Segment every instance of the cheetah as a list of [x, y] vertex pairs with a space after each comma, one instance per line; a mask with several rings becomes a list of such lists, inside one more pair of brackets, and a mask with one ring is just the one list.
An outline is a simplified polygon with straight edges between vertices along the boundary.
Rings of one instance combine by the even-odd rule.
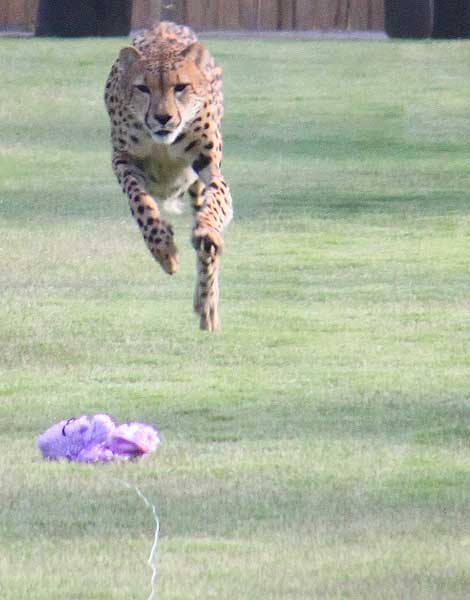
[[221, 173], [222, 145], [220, 126], [223, 114], [221, 70], [190, 28], [169, 22], [160, 22], [133, 40], [133, 45], [122, 49], [112, 67], [105, 86], [105, 104], [111, 122], [112, 168], [129, 202], [130, 209], [150, 252], [166, 273], [173, 275], [179, 268], [179, 259], [172, 225], [161, 218], [159, 204], [167, 205], [179, 200], [188, 191], [193, 214], [192, 244], [196, 252], [196, 283], [194, 295], [194, 309], [200, 318], [200, 329], [212, 331], [219, 329], [218, 305], [219, 301], [219, 262], [223, 247], [222, 230], [232, 219], [232, 202], [229, 188]]

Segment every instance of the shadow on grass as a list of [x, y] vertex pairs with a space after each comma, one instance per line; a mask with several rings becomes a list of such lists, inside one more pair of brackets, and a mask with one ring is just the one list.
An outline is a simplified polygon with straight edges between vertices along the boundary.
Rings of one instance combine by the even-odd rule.
[[[307, 228], [310, 220], [319, 219], [348, 222], [366, 219], [379, 219], [385, 221], [388, 228], [403, 227], [403, 218], [411, 221], [424, 218], [441, 217], [463, 218], [469, 215], [469, 193], [461, 191], [436, 191], [422, 194], [411, 191], [407, 194], [396, 193], [382, 194], [375, 192], [355, 192], [339, 193], [333, 188], [321, 187], [304, 191], [288, 189], [270, 194], [260, 194], [255, 203], [245, 197], [243, 191], [238, 192], [239, 198], [236, 220], [240, 223], [281, 219], [286, 231], [296, 228], [301, 220]], [[36, 223], [53, 223], [65, 219], [104, 218], [119, 222], [128, 215], [126, 201], [117, 188], [110, 193], [114, 183], [110, 177], [101, 201], [90, 181], [77, 183], [74, 196], [64, 196], [55, 189], [45, 188], [32, 199], [27, 191], [18, 191], [9, 198], [7, 194], [3, 204], [2, 219], [22, 222], [34, 212]], [[185, 209], [186, 216], [190, 214], [188, 205]], [[101, 185], [104, 181], [101, 172]]]
[[361, 225], [366, 225], [365, 219], [379, 219], [384, 221], [388, 227], [397, 228], [403, 227], [403, 218], [411, 221], [433, 217], [465, 217], [469, 215], [469, 193], [461, 191], [437, 191], [426, 193], [418, 193], [410, 190], [409, 194], [397, 193], [382, 194], [377, 192], [355, 192], [339, 193], [333, 188], [321, 187], [305, 191], [287, 190], [270, 195], [262, 196], [257, 203], [243, 203], [243, 208], [238, 216], [240, 222], [279, 217], [285, 224], [287, 231], [292, 227], [297, 227], [299, 222], [304, 221], [307, 225], [309, 219], [325, 219], [342, 222], [359, 221]]
[[470, 405], [462, 403], [462, 398], [450, 398], [446, 401], [437, 403], [425, 402], [419, 399], [407, 401], [385, 402], [378, 396], [365, 401], [326, 403], [296, 404], [289, 400], [260, 405], [212, 408], [184, 409], [168, 412], [160, 411], [158, 418], [161, 428], [169, 439], [179, 431], [192, 432], [191, 438], [195, 443], [282, 440], [323, 440], [327, 441], [366, 440], [371, 438], [384, 444], [412, 443], [433, 446], [470, 447]]

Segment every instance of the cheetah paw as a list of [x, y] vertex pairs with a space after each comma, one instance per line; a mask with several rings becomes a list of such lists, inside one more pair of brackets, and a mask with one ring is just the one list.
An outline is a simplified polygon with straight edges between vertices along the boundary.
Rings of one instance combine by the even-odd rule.
[[155, 235], [155, 237], [149, 240], [152, 245], [151, 250], [153, 256], [161, 266], [166, 273], [172, 275], [178, 271], [179, 267], [179, 259], [178, 250], [174, 242], [172, 226], [164, 221], [160, 221], [159, 231]]
[[213, 257], [222, 254], [224, 242], [222, 236], [214, 228], [201, 226], [194, 229], [192, 235], [192, 244], [195, 249]]

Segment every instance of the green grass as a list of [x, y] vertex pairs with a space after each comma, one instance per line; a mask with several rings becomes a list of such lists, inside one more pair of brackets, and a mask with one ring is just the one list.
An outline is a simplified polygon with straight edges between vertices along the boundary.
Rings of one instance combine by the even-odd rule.
[[[107, 123], [101, 92], [109, 67], [124, 40], [89, 41], [1, 40], [0, 253], [0, 597], [4, 600], [139, 600], [148, 597], [150, 574], [146, 562], [153, 535], [153, 518], [136, 495], [115, 481], [116, 477], [135, 484], [157, 504], [162, 521], [157, 599], [278, 600], [325, 599], [464, 599], [470, 595], [470, 282], [469, 43], [209, 41], [209, 46], [225, 70], [224, 173], [232, 188], [237, 216], [227, 231], [222, 274], [222, 333], [202, 334], [191, 310], [194, 258], [189, 241], [190, 213], [173, 218], [181, 254], [181, 272], [170, 279], [151, 260], [111, 172]], [[119, 421], [138, 419], [158, 425], [164, 441], [157, 454], [140, 463], [100, 467], [41, 462], [34, 438], [56, 420], [99, 411], [108, 411]]]

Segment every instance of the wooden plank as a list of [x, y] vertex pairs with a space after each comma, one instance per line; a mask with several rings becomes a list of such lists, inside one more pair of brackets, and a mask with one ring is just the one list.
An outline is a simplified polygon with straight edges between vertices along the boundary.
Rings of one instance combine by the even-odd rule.
[[[205, 5], [203, 19], [204, 17], [204, 29], [217, 29], [219, 26], [219, 11], [220, 9], [218, 0], [205, 0]], [[189, 3], [192, 0], [188, 0]]]
[[333, 29], [335, 26], [335, 22], [338, 5], [340, 0], [317, 0], [314, 4], [314, 8], [313, 29]]
[[232, 30], [240, 28], [239, 9], [239, 5], [238, 0], [218, 0], [218, 27], [222, 29]]
[[2, 1], [4, 2], [0, 2], [0, 26], [5, 28], [8, 24], [8, 1]]
[[205, 0], [205, 29], [216, 29], [218, 25], [218, 0]]
[[186, 23], [186, 9], [191, 0], [164, 0], [162, 4], [161, 15], [161, 20], [167, 20], [182, 24]]
[[280, 28], [285, 29], [294, 28], [300, 30], [318, 29], [365, 30], [371, 29], [382, 30], [384, 26], [384, 0], [279, 0], [278, 9], [278, 21]]
[[11, 4], [16, 1], [14, 0], [5, 0], [4, 4], [5, 22], [7, 27], [11, 27], [11, 15], [12, 11]]
[[162, 0], [150, 0], [149, 5], [149, 14], [148, 19], [151, 25], [155, 22], [160, 20], [161, 14], [161, 8]]
[[218, 25], [218, 15], [219, 9], [218, 4], [218, 0], [187, 0], [186, 4], [185, 23], [195, 29], [196, 31], [217, 29]]
[[311, 0], [297, 0], [295, 10], [295, 17], [294, 28], [298, 30], [309, 30], [313, 28], [314, 17], [315, 11], [315, 3]]
[[7, 18], [8, 26], [14, 28], [21, 28], [25, 26], [25, 13], [24, 0], [9, 0], [7, 4]]
[[132, 28], [142, 28], [146, 26], [147, 15], [148, 11], [148, 6], [149, 0], [134, 0], [131, 20], [131, 24]]
[[279, 0], [279, 28], [283, 30], [293, 29], [294, 25], [295, 0]]
[[7, 0], [6, 10], [7, 12], [7, 23], [8, 27], [14, 27], [16, 24], [16, 13], [18, 6], [18, 0]]
[[342, 30], [346, 30], [348, 26], [349, 10], [349, 0], [336, 0], [335, 14], [334, 21], [334, 29]]
[[384, 7], [385, 3], [384, 0], [370, 0], [371, 6], [370, 15], [370, 21], [369, 25], [370, 29], [375, 30], [384, 30], [385, 17], [384, 16]]
[[239, 21], [241, 29], [245, 29], [254, 30], [257, 28], [257, 4], [256, 0], [239, 0]]
[[350, 0], [350, 7], [349, 14], [348, 29], [353, 30], [369, 30], [370, 14], [369, 15], [370, 8], [370, 0]]
[[187, 4], [186, 11], [186, 20], [189, 25], [196, 30], [201, 30], [206, 29], [206, 21], [205, 4], [205, 0], [192, 0]]
[[258, 29], [265, 30], [277, 30], [278, 28], [280, 16], [279, 11], [279, 4], [278, 0], [259, 0], [258, 21]]
[[38, 4], [38, 0], [25, 0], [25, 22], [28, 30], [33, 31], [35, 27], [36, 21]]
[[279, 28], [285, 30], [294, 29], [295, 8], [296, 0], [279, 0]]

